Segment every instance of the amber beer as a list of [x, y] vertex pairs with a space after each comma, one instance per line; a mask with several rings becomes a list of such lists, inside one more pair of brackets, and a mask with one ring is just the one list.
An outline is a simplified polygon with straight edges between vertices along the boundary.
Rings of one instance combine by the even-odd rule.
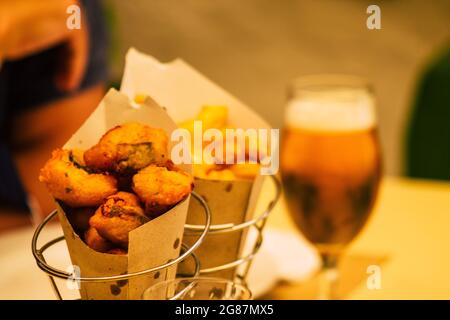
[[300, 105], [291, 106], [284, 135], [281, 151], [281, 169], [286, 200], [292, 217], [305, 236], [322, 251], [340, 250], [356, 236], [368, 218], [374, 203], [380, 179], [380, 155], [373, 111], [369, 104], [354, 107], [344, 104], [340, 104], [329, 106], [328, 103], [309, 104], [304, 108]]

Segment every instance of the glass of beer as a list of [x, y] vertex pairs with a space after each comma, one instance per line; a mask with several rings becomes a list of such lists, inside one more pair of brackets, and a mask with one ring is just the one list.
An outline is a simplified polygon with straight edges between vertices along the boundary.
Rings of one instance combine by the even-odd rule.
[[319, 279], [319, 299], [336, 299], [338, 274], [337, 269], [338, 260], [345, 247], [356, 237], [365, 224], [373, 207], [377, 193], [381, 172], [381, 158], [377, 135], [374, 97], [367, 83], [362, 78], [340, 75], [315, 75], [296, 79], [289, 88], [289, 97], [285, 114], [285, 128], [283, 132], [281, 152], [281, 170], [285, 196], [289, 211], [297, 226], [308, 240], [317, 248], [322, 260], [322, 267]]

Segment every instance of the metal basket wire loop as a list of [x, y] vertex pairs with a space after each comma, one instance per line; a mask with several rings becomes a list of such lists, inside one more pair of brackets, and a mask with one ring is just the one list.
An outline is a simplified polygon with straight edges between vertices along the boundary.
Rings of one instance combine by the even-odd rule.
[[189, 248], [185, 247], [185, 252], [175, 259], [162, 265], [132, 273], [112, 276], [96, 277], [76, 277], [72, 274], [55, 268], [49, 265], [45, 260], [43, 255], [44, 251], [58, 242], [64, 240], [63, 236], [57, 238], [46, 243], [38, 250], [37, 245], [38, 239], [40, 234], [49, 221], [55, 217], [57, 213], [56, 210], [49, 214], [36, 229], [32, 239], [32, 252], [38, 266], [42, 270], [50, 276], [62, 279], [71, 279], [75, 281], [88, 282], [102, 282], [115, 281], [129, 279], [145, 275], [168, 268], [179, 263], [191, 255], [200, 245], [206, 236], [209, 230], [211, 222], [211, 213], [209, 208], [203, 198], [194, 192], [192, 192], [192, 196], [201, 204], [204, 209], [206, 221], [204, 227], [204, 229], [195, 243]]
[[[236, 273], [236, 278], [245, 284], [245, 280], [251, 265], [252, 260], [262, 246], [263, 240], [263, 231], [268, 217], [278, 201], [281, 194], [281, 183], [277, 177], [271, 176], [273, 182], [275, 187], [275, 193], [273, 198], [268, 204], [266, 208], [259, 216], [239, 224], [232, 223], [216, 225], [211, 225], [211, 212], [209, 207], [205, 200], [195, 192], [192, 193], [193, 198], [200, 203], [204, 210], [205, 216], [205, 225], [196, 225], [186, 224], [184, 235], [198, 235], [197, 239], [190, 248], [184, 244], [181, 245], [182, 250], [181, 254], [175, 259], [162, 265], [132, 273], [111, 276], [97, 277], [78, 277], [68, 272], [52, 267], [45, 261], [44, 252], [52, 246], [59, 242], [64, 240], [64, 235], [49, 241], [38, 248], [37, 244], [41, 233], [45, 227], [57, 214], [56, 210], [51, 213], [37, 226], [32, 239], [31, 247], [33, 255], [39, 268], [48, 275], [52, 286], [58, 299], [63, 299], [53, 278], [66, 279], [70, 279], [74, 281], [87, 282], [105, 282], [122, 280], [134, 278], [145, 275], [171, 267], [190, 257], [194, 260], [195, 264], [194, 271], [189, 277], [208, 274], [242, 266], [243, 268], [240, 273]], [[254, 228], [257, 233], [256, 239], [250, 252], [235, 260], [218, 266], [201, 269], [201, 262], [194, 252], [204, 241], [207, 235], [228, 233], [241, 231], [248, 228]]]

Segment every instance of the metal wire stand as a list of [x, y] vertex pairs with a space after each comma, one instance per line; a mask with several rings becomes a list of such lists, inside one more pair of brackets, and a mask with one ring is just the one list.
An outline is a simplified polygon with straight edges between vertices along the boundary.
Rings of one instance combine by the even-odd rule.
[[[241, 267], [236, 276], [238, 280], [245, 284], [252, 260], [261, 247], [263, 240], [263, 232], [267, 219], [281, 196], [281, 184], [278, 178], [274, 176], [270, 176], [275, 188], [275, 193], [273, 198], [269, 202], [265, 210], [258, 216], [252, 219], [239, 224], [232, 223], [216, 225], [211, 225], [207, 235], [238, 232], [247, 229], [252, 228], [257, 231], [257, 235], [251, 251], [233, 261], [217, 266], [200, 270], [200, 275], [205, 276], [217, 272], [230, 269], [237, 267]], [[205, 230], [205, 225], [195, 225], [185, 224], [185, 235], [201, 235]]]
[[[96, 277], [82, 277], [53, 267], [48, 264], [44, 257], [44, 252], [57, 243], [64, 240], [64, 236], [53, 239], [38, 248], [37, 244], [41, 233], [45, 227], [57, 214], [56, 210], [49, 214], [36, 229], [32, 239], [32, 243], [31, 247], [33, 255], [39, 268], [48, 275], [52, 287], [57, 298], [62, 300], [63, 298], [54, 279], [56, 278], [80, 282], [109, 282], [129, 279], [147, 275], [173, 266], [190, 257], [194, 260], [195, 265], [193, 273], [189, 275], [183, 274], [177, 275], [184, 277], [195, 277], [201, 275], [207, 275], [216, 272], [242, 266], [242, 268], [237, 275], [237, 279], [244, 283], [251, 265], [251, 261], [261, 247], [263, 240], [262, 232], [266, 223], [268, 217], [278, 200], [281, 194], [281, 185], [277, 177], [271, 176], [276, 189], [274, 197], [269, 203], [263, 213], [257, 217], [240, 224], [232, 224], [211, 225], [211, 211], [205, 200], [201, 196], [192, 191], [192, 196], [202, 205], [205, 215], [205, 225], [185, 225], [185, 235], [198, 235], [198, 238], [190, 248], [182, 243], [182, 252], [179, 257], [167, 263], [151, 268], [136, 272], [112, 276]], [[225, 264], [205, 269], [201, 269], [201, 262], [194, 252], [202, 243], [208, 234], [217, 234], [241, 231], [248, 228], [254, 228], [257, 232], [257, 237], [251, 251], [245, 255], [235, 260]]]

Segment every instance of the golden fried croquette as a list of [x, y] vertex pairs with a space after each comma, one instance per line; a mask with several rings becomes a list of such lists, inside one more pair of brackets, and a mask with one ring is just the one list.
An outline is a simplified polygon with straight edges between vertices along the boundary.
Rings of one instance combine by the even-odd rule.
[[127, 250], [129, 240], [128, 233], [136, 228], [149, 221], [140, 205], [139, 200], [134, 194], [123, 192], [119, 192], [108, 197], [103, 205], [98, 208], [94, 215], [90, 218], [89, 222], [90, 226], [96, 229], [101, 236], [113, 243]]
[[112, 243], [101, 236], [96, 229], [91, 227], [85, 232], [84, 239], [86, 244], [92, 249], [99, 252], [106, 253], [114, 248], [114, 246]]
[[112, 176], [101, 174], [89, 173], [86, 168], [80, 151], [76, 151], [57, 149], [52, 153], [52, 157], [41, 170], [39, 180], [45, 184], [47, 188], [54, 198], [59, 200], [72, 207], [87, 207], [98, 206], [102, 204], [105, 198], [117, 192], [117, 180]]
[[133, 185], [132, 187], [134, 191], [145, 205], [145, 211], [147, 215], [153, 218], [156, 217], [169, 209], [188, 196], [193, 188], [193, 179], [191, 175], [178, 169], [172, 165], [168, 167], [159, 167], [154, 165], [150, 165], [133, 176]]
[[132, 174], [145, 167], [152, 164], [164, 165], [168, 158], [168, 138], [164, 130], [149, 127], [139, 123], [127, 123], [111, 129], [100, 139], [99, 143], [88, 150], [84, 154], [84, 158], [87, 165], [94, 170], [115, 172], [121, 174]]

